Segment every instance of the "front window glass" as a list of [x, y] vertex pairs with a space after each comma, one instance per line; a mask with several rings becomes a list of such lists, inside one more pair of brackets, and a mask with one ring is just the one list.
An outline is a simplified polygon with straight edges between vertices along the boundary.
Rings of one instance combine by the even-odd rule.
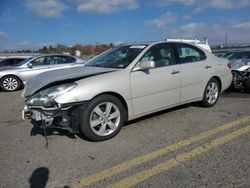
[[155, 66], [156, 68], [161, 67], [172, 65], [176, 64], [174, 53], [172, 46], [173, 45], [167, 44], [156, 44], [156, 45], [150, 48], [145, 54], [140, 61], [140, 62], [147, 61], [153, 61], [155, 62]]
[[37, 58], [31, 62], [33, 66], [40, 66], [45, 65], [49, 65], [49, 62], [48, 62], [46, 57], [41, 57]]
[[124, 46], [116, 48], [114, 48], [105, 52], [92, 60], [87, 64], [84, 66], [98, 67], [117, 68], [126, 68], [142, 51], [146, 46], [147, 45], [131, 45], [127, 46]]

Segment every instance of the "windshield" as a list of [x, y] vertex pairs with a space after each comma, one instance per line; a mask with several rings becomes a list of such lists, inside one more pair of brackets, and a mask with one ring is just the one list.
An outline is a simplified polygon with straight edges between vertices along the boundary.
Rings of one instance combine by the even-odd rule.
[[231, 54], [227, 57], [229, 60], [236, 59], [250, 59], [250, 52], [246, 51], [244, 52], [236, 52]]
[[16, 66], [20, 66], [26, 63], [32, 59], [34, 58], [32, 57], [28, 57], [30, 58], [27, 58], [15, 65]]
[[86, 66], [97, 67], [117, 68], [126, 68], [142, 51], [146, 46], [147, 45], [131, 45], [127, 46], [124, 46], [116, 48], [114, 48], [105, 52], [99, 56], [95, 58], [88, 63], [87, 62]]
[[240, 59], [241, 55], [241, 54], [237, 52], [233, 52], [235, 53], [232, 53], [226, 57], [230, 60], [235, 59]]
[[227, 58], [230, 54], [231, 56], [232, 52], [228, 52], [222, 55], [224, 56], [222, 57]]

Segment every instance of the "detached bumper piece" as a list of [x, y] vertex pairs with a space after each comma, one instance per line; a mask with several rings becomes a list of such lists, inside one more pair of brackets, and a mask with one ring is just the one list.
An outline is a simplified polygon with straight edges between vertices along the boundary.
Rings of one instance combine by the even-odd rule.
[[29, 119], [36, 122], [40, 124], [45, 128], [47, 129], [47, 128], [67, 130], [72, 133], [75, 134], [75, 133], [79, 133], [79, 111], [78, 109], [79, 105], [74, 105], [76, 106], [71, 106], [60, 108], [54, 109], [56, 108], [50, 109], [39, 107], [25, 106], [22, 112], [22, 118], [25, 119]]

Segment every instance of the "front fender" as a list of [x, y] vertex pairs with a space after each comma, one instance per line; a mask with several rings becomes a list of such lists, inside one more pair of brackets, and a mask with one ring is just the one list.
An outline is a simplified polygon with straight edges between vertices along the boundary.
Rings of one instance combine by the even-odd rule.
[[56, 98], [55, 100], [58, 104], [71, 103], [81, 101], [88, 101], [94, 98], [94, 97], [103, 93], [112, 92], [117, 93], [122, 96], [125, 100], [129, 100], [131, 98], [130, 93], [129, 77], [129, 73], [125, 70], [120, 70], [122, 71], [118, 71], [100, 75], [95, 76], [82, 79], [75, 82], [75, 83], [79, 84], [77, 86], [69, 92], [63, 95]]

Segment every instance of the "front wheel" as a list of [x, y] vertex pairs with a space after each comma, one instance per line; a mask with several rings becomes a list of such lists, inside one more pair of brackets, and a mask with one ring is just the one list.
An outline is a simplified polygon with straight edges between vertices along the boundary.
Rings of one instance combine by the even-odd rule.
[[217, 102], [220, 94], [220, 87], [218, 81], [216, 79], [212, 78], [213, 79], [210, 79], [206, 86], [201, 103], [204, 107], [210, 107], [214, 106]]
[[20, 89], [21, 85], [21, 83], [19, 79], [15, 76], [6, 76], [2, 78], [0, 84], [1, 88], [6, 92], [18, 91], [16, 90]]
[[113, 137], [118, 134], [118, 133], [121, 129], [125, 121], [126, 117], [126, 112], [120, 100], [115, 97], [111, 95], [100, 95], [92, 100], [87, 106], [81, 113], [80, 124], [80, 129], [83, 134], [89, 139], [92, 141], [101, 141], [109, 139]]

